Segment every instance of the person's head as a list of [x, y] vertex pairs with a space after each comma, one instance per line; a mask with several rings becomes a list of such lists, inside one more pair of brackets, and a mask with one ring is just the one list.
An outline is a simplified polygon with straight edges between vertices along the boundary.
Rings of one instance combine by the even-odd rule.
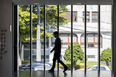
[[58, 31], [55, 31], [53, 34], [55, 38], [57, 38], [59, 34]]

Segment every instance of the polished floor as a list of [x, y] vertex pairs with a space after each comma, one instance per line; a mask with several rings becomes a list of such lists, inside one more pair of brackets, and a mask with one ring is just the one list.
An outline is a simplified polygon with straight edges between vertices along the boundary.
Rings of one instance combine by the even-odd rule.
[[[14, 77], [71, 77], [71, 71], [66, 71], [68, 72], [64, 73], [61, 71], [59, 71], [59, 73], [55, 71], [56, 72], [52, 72], [44, 71], [46, 72], [42, 71], [32, 71], [31, 75], [29, 71], [19, 71], [18, 73], [17, 71], [17, 75], [16, 73]], [[84, 77], [84, 71], [73, 71], [73, 77]], [[87, 77], [98, 77], [98, 74], [97, 76], [98, 72], [96, 71], [87, 71]], [[111, 71], [101, 71], [100, 73], [101, 75], [99, 76], [104, 77], [111, 77]]]

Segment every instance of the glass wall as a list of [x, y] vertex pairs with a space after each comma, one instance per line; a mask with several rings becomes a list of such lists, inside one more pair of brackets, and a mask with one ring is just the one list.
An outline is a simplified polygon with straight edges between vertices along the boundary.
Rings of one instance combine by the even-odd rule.
[[19, 8], [19, 49], [18, 62], [19, 70], [22, 71], [29, 71], [30, 69], [30, 6], [28, 5], [20, 5]]
[[35, 71], [41, 71], [39, 70], [44, 71], [44, 55], [43, 57], [44, 50], [43, 52], [44, 46], [44, 36], [42, 34], [44, 31], [44, 23], [41, 16], [44, 15], [43, 10], [44, 12], [43, 7], [44, 6], [37, 5], [33, 5], [33, 13], [32, 18], [33, 18], [32, 33], [32, 48], [33, 46], [32, 53], [32, 70]]
[[83, 15], [84, 11], [84, 7], [85, 9], [84, 5], [73, 5], [73, 63], [74, 71], [73, 69], [74, 73], [73, 71], [74, 77], [77, 76], [85, 77], [84, 76], [84, 51], [85, 53], [84, 48], [84, 13]]
[[86, 36], [86, 51], [87, 53], [86, 52], [87, 60], [87, 66], [86, 64], [87, 68], [87, 77], [94, 77], [92, 76], [97, 77], [98, 77], [98, 69], [95, 68], [98, 68], [98, 5], [87, 5], [86, 10], [87, 8], [87, 15], [86, 13], [87, 22], [86, 20], [87, 25], [86, 28], [87, 26], [86, 31], [87, 29]]
[[[55, 38], [53, 34], [53, 32], [57, 31], [57, 15], [58, 17], [57, 12], [57, 5], [46, 5], [46, 42], [48, 42], [48, 46], [46, 48], [46, 52], [45, 50], [46, 54], [45, 52], [46, 56], [46, 61], [47, 59], [46, 63], [45, 67], [46, 65], [46, 70], [50, 70], [52, 68], [53, 64], [54, 52], [56, 51], [52, 51], [52, 52], [50, 51], [54, 48], [55, 44]], [[55, 66], [56, 64], [56, 66], [54, 70], [56, 73], [57, 69], [57, 60]], [[48, 63], [50, 66], [47, 66]], [[46, 75], [48, 74], [47, 72]]]
[[[60, 35], [59, 35], [61, 39], [62, 44], [61, 53], [61, 59], [68, 68], [68, 72], [67, 70], [68, 74], [69, 77], [71, 76], [71, 5], [60, 5], [60, 6], [59, 10], [60, 8], [59, 12], [60, 16], [59, 25], [60, 23], [59, 27], [59, 31]], [[60, 70], [60, 72], [65, 69], [64, 68], [63, 65], [62, 67], [60, 63], [60, 68], [63, 70]]]
[[111, 31], [112, 28], [111, 23], [112, 25], [111, 21], [112, 23], [111, 18], [111, 5], [101, 5], [100, 12], [101, 16], [100, 14], [100, 21], [101, 19], [100, 23], [101, 23], [100, 29], [102, 37], [101, 36], [101, 41], [102, 45], [101, 43], [100, 56], [100, 60], [101, 64], [100, 66], [101, 70], [100, 68], [101, 73], [100, 71], [101, 74], [99, 75], [102, 77], [111, 77], [111, 66], [112, 68], [111, 64], [112, 66], [111, 59], [111, 36], [112, 34], [111, 33], [112, 29]]
[[[71, 30], [71, 9], [71, 5], [59, 5], [59, 18], [58, 15], [58, 9], [57, 5], [46, 5], [46, 8], [44, 12], [44, 5], [33, 5], [33, 9], [32, 18], [33, 22], [32, 29], [32, 64], [33, 76], [35, 76], [34, 74], [41, 76], [44, 76], [46, 70], [46, 77], [50, 74], [49, 76], [53, 77], [53, 74], [51, 74], [47, 71], [52, 67], [53, 64], [54, 50], [51, 54], [50, 52], [54, 47], [55, 42], [55, 38], [52, 33], [59, 30], [59, 36], [62, 42], [61, 53], [60, 59], [67, 65], [68, 69], [66, 72], [67, 76], [71, 77], [71, 71], [73, 71], [73, 77], [77, 76], [82, 77], [84, 77], [84, 73], [85, 69], [84, 70], [85, 64], [85, 60], [86, 62], [86, 69], [87, 77], [98, 77], [98, 63], [100, 62], [100, 76], [103, 77], [111, 77], [111, 28], [111, 5], [100, 5], [100, 36], [99, 35], [99, 14], [98, 5], [86, 5], [86, 16], [85, 13], [85, 5], [73, 5], [73, 15], [72, 13], [73, 18], [72, 20], [73, 26], [72, 24], [73, 29]], [[19, 8], [19, 41], [20, 39], [19, 48], [18, 62], [20, 73], [27, 71], [29, 72], [30, 68], [30, 17], [30, 6], [28, 5], [20, 5]], [[59, 72], [58, 74], [57, 67], [57, 63], [56, 61], [55, 74], [56, 76], [56, 72], [58, 77], [59, 74], [59, 77], [63, 75], [63, 70], [64, 70], [63, 66], [59, 63]], [[71, 69], [71, 31], [74, 33], [72, 35], [73, 42], [72, 40], [73, 46], [73, 51], [72, 49], [73, 54], [72, 58], [73, 60], [72, 65], [73, 63], [73, 69]], [[99, 47], [98, 38], [100, 37], [100, 56], [99, 55], [99, 50], [98, 45]], [[86, 49], [85, 46], [85, 29], [86, 31]], [[44, 13], [46, 17], [45, 20], [46, 22], [44, 27]], [[44, 59], [45, 61], [45, 70], [44, 69]], [[86, 24], [85, 23], [85, 15], [86, 17]], [[45, 47], [45, 52], [44, 49], [44, 45]], [[86, 56], [86, 61], [85, 58], [85, 54]], [[86, 26], [86, 30], [85, 27], [85, 25]], [[100, 60], [99, 62], [99, 56]], [[44, 34], [45, 31], [45, 36]], [[44, 41], [45, 38], [45, 43]]]

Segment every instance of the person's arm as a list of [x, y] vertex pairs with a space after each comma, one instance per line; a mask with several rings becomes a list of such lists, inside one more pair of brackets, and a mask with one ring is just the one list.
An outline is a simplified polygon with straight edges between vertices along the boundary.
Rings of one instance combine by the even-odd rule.
[[56, 45], [57, 41], [55, 39], [55, 47], [50, 51], [51, 53], [56, 49]]
[[50, 52], [52, 53], [55, 49], [55, 46]]

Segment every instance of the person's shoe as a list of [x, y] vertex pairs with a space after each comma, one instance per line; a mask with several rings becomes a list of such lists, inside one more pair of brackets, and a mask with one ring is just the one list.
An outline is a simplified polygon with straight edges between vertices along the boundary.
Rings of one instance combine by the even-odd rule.
[[51, 72], [55, 72], [54, 71], [53, 69], [51, 69], [47, 71]]
[[68, 67], [65, 67], [63, 72], [66, 73], [64, 72], [68, 70]]

